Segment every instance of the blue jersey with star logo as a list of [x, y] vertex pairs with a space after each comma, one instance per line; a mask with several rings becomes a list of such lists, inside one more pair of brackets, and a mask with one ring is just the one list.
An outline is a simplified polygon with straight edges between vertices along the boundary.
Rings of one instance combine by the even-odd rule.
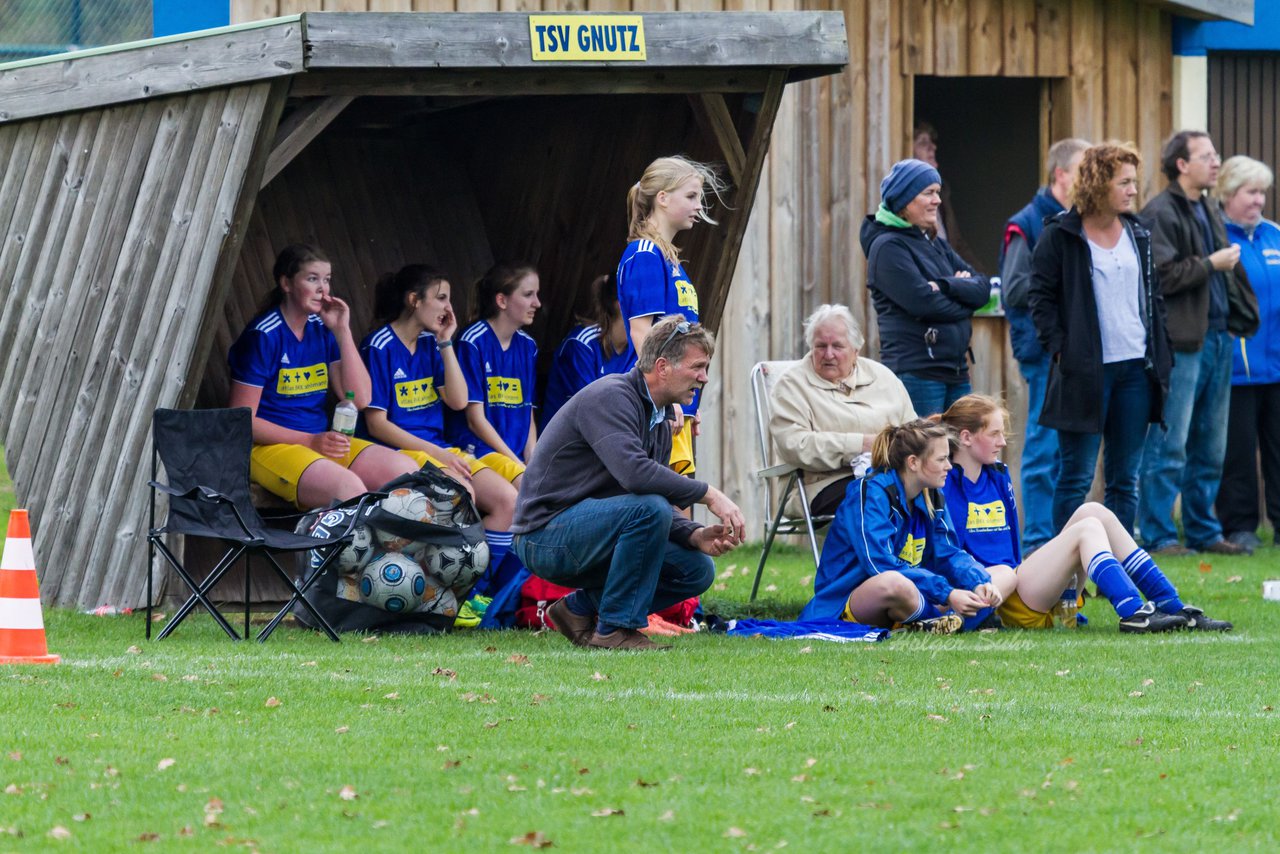
[[[652, 317], [655, 322], [663, 316], [671, 314], [683, 315], [690, 323], [700, 320], [698, 294], [681, 264], [668, 260], [652, 240], [641, 239], [632, 241], [626, 246], [617, 270], [618, 292], [620, 309], [627, 322], [628, 352], [625, 362], [625, 371], [634, 366], [638, 358], [630, 334], [630, 321], [635, 318]], [[696, 412], [701, 395], [698, 391], [692, 404], [682, 408], [689, 413]]]
[[[437, 350], [435, 335], [425, 330], [418, 335], [413, 354], [397, 335], [391, 325], [387, 324], [371, 333], [361, 342], [360, 351], [371, 378], [371, 398], [368, 408], [384, 410], [390, 422], [423, 440], [438, 445], [445, 445], [443, 402], [439, 394], [444, 385], [444, 366]], [[358, 433], [361, 438], [371, 439], [362, 416]]]
[[[532, 337], [522, 331], [517, 331], [506, 350], [487, 321], [479, 320], [471, 325], [458, 337], [457, 354], [461, 370], [468, 387], [468, 403], [482, 403], [486, 418], [513, 453], [521, 457], [529, 436], [534, 397], [537, 347]], [[480, 457], [495, 451], [470, 430], [463, 415], [450, 419], [452, 444]]]
[[341, 359], [336, 338], [317, 315], [308, 316], [301, 341], [295, 336], [277, 307], [250, 322], [230, 349], [228, 360], [232, 380], [243, 385], [260, 388], [262, 392], [256, 416], [283, 427], [313, 434], [323, 432], [329, 428], [325, 404], [330, 382], [330, 366]]

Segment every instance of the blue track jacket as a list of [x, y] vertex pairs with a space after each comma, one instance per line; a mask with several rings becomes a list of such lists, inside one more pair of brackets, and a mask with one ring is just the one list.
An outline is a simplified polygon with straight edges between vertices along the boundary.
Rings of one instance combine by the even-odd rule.
[[[990, 580], [989, 574], [975, 559], [959, 547], [941, 496], [933, 491], [935, 513], [929, 514], [923, 493], [908, 506], [903, 503], [905, 491], [896, 471], [877, 471], [851, 484], [827, 534], [815, 580], [815, 594], [799, 616], [802, 621], [838, 617], [843, 613], [848, 595], [870, 577], [893, 569], [910, 579], [930, 603], [946, 607], [952, 589], [971, 589]], [[912, 561], [903, 558], [910, 553]]]

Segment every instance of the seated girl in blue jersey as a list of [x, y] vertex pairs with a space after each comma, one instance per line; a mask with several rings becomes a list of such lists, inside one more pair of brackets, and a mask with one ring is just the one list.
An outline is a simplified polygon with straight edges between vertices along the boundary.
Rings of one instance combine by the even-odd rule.
[[997, 611], [1005, 624], [1025, 628], [1052, 628], [1055, 612], [1066, 625], [1073, 625], [1080, 586], [1086, 577], [1094, 582], [1120, 616], [1120, 632], [1147, 633], [1183, 628], [1229, 631], [1233, 624], [1208, 618], [1201, 609], [1182, 603], [1174, 586], [1107, 507], [1088, 502], [1074, 512], [1063, 531], [1023, 559], [1018, 539], [1018, 517], [1010, 475], [998, 458], [1005, 441], [1006, 411], [995, 399], [973, 393], [957, 400], [939, 417], [952, 433], [954, 466], [946, 479], [945, 498], [962, 547], [985, 566], [1016, 567], [1017, 585]]
[[457, 356], [468, 393], [465, 418], [453, 419], [452, 443], [473, 455], [518, 488], [528, 458], [532, 454], [537, 434], [534, 416], [535, 375], [537, 351], [535, 340], [522, 329], [532, 323], [540, 305], [538, 273], [528, 264], [499, 264], [490, 269], [477, 285], [480, 318], [465, 329], [458, 339]]
[[618, 302], [616, 276], [610, 274], [597, 277], [592, 285], [595, 317], [588, 321], [583, 321], [572, 328], [555, 353], [540, 415], [540, 425], [543, 430], [557, 411], [577, 392], [596, 379], [606, 374], [626, 372], [628, 355], [626, 326], [622, 318]]
[[508, 481], [474, 457], [453, 446], [445, 439], [444, 406], [457, 411], [467, 408], [467, 386], [454, 351], [452, 336], [458, 327], [450, 299], [450, 284], [444, 275], [427, 265], [408, 265], [396, 273], [383, 276], [376, 288], [376, 313], [385, 323], [367, 336], [361, 344], [360, 353], [369, 370], [372, 386], [371, 398], [361, 420], [361, 435], [411, 454], [422, 463], [434, 462], [449, 476], [469, 485], [482, 516], [491, 552], [491, 562], [496, 566], [509, 549], [511, 537], [509, 533], [517, 491]]
[[851, 484], [826, 537], [815, 581], [815, 595], [800, 614], [801, 620], [838, 618], [880, 627], [902, 626], [942, 634], [982, 626], [1016, 585], [1013, 570], [1002, 566], [985, 568], [958, 546], [940, 491], [951, 467], [947, 429], [940, 424], [918, 419], [902, 425], [885, 427], [877, 436], [872, 447], [872, 471]]
[[[699, 297], [683, 267], [681, 257], [673, 242], [677, 233], [689, 230], [699, 221], [716, 224], [704, 208], [704, 190], [709, 187], [719, 200], [725, 186], [710, 166], [677, 156], [658, 158], [647, 167], [640, 180], [628, 190], [629, 229], [628, 242], [617, 269], [618, 297], [631, 345], [622, 370], [633, 367], [648, 332], [656, 321], [669, 314], [683, 315], [690, 323], [699, 321]], [[679, 474], [694, 474], [693, 437], [698, 432], [700, 392], [689, 407], [676, 407], [682, 424], [673, 437], [671, 465]], [[693, 421], [686, 426], [684, 415]]]
[[349, 327], [349, 306], [330, 292], [331, 265], [319, 249], [299, 243], [280, 252], [273, 269], [275, 288], [268, 297], [266, 309], [251, 321], [230, 350], [230, 407], [248, 407], [254, 412], [251, 480], [302, 509], [323, 507], [379, 487], [398, 476], [419, 469], [414, 460], [387, 448], [330, 430], [325, 405], [330, 390], [340, 398], [352, 390], [357, 408], [368, 405], [371, 385]]

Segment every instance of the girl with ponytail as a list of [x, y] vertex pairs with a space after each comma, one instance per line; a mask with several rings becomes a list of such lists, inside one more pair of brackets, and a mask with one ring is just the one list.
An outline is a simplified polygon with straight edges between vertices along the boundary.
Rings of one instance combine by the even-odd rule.
[[446, 276], [428, 265], [413, 264], [380, 278], [376, 291], [376, 312], [383, 324], [368, 335], [361, 344], [361, 356], [369, 370], [372, 386], [371, 400], [361, 419], [361, 435], [409, 454], [422, 464], [431, 462], [471, 491], [483, 518], [494, 566], [505, 553], [516, 496], [515, 488], [485, 464], [456, 447], [445, 438], [445, 408], [459, 412], [467, 407], [468, 386], [461, 370], [452, 339], [458, 325], [451, 301], [451, 286]]
[[826, 537], [815, 581], [815, 595], [801, 614], [801, 620], [837, 618], [886, 628], [900, 623], [909, 629], [948, 633], [981, 626], [1014, 588], [1015, 574], [1007, 567], [984, 568], [958, 545], [940, 491], [951, 468], [947, 429], [934, 421], [920, 419], [881, 430], [871, 448], [873, 470], [850, 486]]
[[[673, 238], [700, 221], [716, 225], [704, 207], [704, 192], [709, 188], [719, 200], [726, 188], [712, 167], [677, 155], [654, 160], [628, 192], [629, 238], [617, 270], [618, 297], [631, 346], [623, 369], [631, 369], [654, 322], [667, 315], [680, 314], [692, 324], [700, 320], [698, 294], [685, 271]], [[673, 436], [671, 465], [679, 474], [694, 474], [692, 436], [697, 432], [699, 396], [695, 396], [693, 403], [682, 411], [693, 419], [692, 427], [679, 417], [680, 428]]]
[[1232, 628], [1232, 623], [1208, 618], [1201, 609], [1182, 603], [1175, 588], [1147, 552], [1139, 547], [1112, 511], [1098, 503], [1084, 503], [1072, 515], [1061, 533], [1024, 557], [1019, 542], [1017, 509], [1010, 475], [998, 456], [1006, 444], [1005, 431], [1008, 415], [1002, 404], [985, 395], [969, 394], [955, 401], [939, 418], [952, 434], [952, 465], [944, 489], [947, 507], [962, 547], [987, 569], [1016, 567], [1016, 588], [1007, 595], [998, 612], [1005, 625], [1027, 628], [1051, 628], [1055, 622], [1074, 628], [1080, 590], [1086, 578], [1093, 581], [1118, 614], [1121, 633], [1149, 633], [1181, 628], [1224, 631]]

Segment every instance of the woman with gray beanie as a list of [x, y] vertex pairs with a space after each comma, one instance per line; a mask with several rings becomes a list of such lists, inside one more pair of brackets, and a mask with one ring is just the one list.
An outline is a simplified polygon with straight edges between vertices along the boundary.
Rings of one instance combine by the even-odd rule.
[[989, 301], [990, 281], [975, 272], [936, 231], [941, 185], [939, 171], [921, 160], [910, 159], [897, 162], [881, 183], [882, 202], [877, 211], [866, 218], [859, 237], [868, 262], [867, 282], [877, 313], [881, 342], [880, 361], [902, 379], [916, 412], [922, 417], [940, 412], [971, 390], [967, 362], [973, 312]]

